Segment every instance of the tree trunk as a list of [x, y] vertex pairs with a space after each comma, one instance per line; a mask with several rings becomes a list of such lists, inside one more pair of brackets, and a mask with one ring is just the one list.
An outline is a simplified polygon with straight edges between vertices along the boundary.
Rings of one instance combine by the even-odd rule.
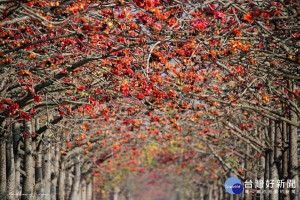
[[[246, 144], [246, 152], [244, 162], [245, 174], [244, 176], [246, 181], [247, 180], [249, 179], [248, 174], [248, 167], [249, 169], [248, 165], [249, 165], [248, 161], [248, 157], [246, 155], [249, 155], [249, 146], [250, 145]], [[249, 194], [245, 194], [243, 199], [246, 200], [250, 200], [250, 196]]]
[[86, 188], [87, 189], [86, 185], [87, 186], [86, 180], [83, 179], [81, 182], [81, 188], [80, 186], [81, 190], [81, 199], [79, 200], [86, 200], [87, 192]]
[[91, 180], [92, 182], [92, 200], [96, 200], [96, 194], [95, 181], [95, 177], [93, 176]]
[[209, 200], [209, 190], [208, 186], [205, 186], [203, 199], [205, 200]]
[[[266, 157], [261, 155], [260, 156], [259, 161], [259, 165], [257, 169], [256, 173], [253, 177], [252, 181], [254, 184], [252, 186], [253, 190], [255, 187], [255, 182], [256, 180], [260, 180], [263, 179], [264, 181], [264, 185], [265, 183], [265, 173]], [[264, 134], [259, 134], [259, 138], [262, 142], [263, 141], [265, 137]], [[264, 200], [264, 196], [263, 194], [259, 194], [258, 196], [257, 194], [259, 200]], [[252, 200], [255, 200], [255, 195], [252, 195]], [[267, 154], [264, 151], [265, 155]], [[256, 131], [258, 132], [257, 128]], [[266, 187], [262, 188], [265, 189], [265, 188]]]
[[[15, 168], [14, 155], [13, 140], [13, 136], [10, 130], [10, 134], [8, 134], [7, 139], [7, 189], [8, 199], [11, 200], [15, 200], [16, 195], [15, 186]], [[8, 129], [11, 130], [11, 129], [12, 128]]]
[[[36, 187], [35, 185], [36, 191], [35, 191], [37, 198], [37, 200], [44, 200], [45, 197], [44, 192], [44, 188], [43, 169], [43, 154], [42, 149], [43, 151], [43, 145], [37, 141], [35, 141], [36, 150], [36, 154], [35, 171], [35, 179]], [[35, 123], [35, 132], [40, 129], [40, 123], [39, 118], [36, 118]]]
[[92, 200], [92, 180], [90, 179], [87, 184], [87, 187], [86, 192], [87, 190], [86, 195], [86, 200]]
[[223, 192], [223, 187], [222, 189], [223, 185], [219, 185], [218, 188], [219, 196], [218, 194], [219, 198], [218, 200], [223, 200], [224, 199]]
[[119, 196], [120, 188], [116, 186], [115, 185], [114, 190], [113, 200], [118, 200], [119, 198]]
[[6, 176], [6, 151], [5, 130], [5, 120], [3, 120], [1, 124], [0, 139], [0, 199], [5, 199], [6, 197], [6, 181], [7, 183]]
[[[287, 132], [287, 126], [286, 122], [282, 122], [282, 140], [283, 146], [282, 144], [283, 149], [282, 156], [282, 178], [285, 180], [287, 180], [288, 176], [288, 153], [287, 149], [288, 145]], [[288, 200], [287, 187], [286, 188], [285, 186], [284, 191], [282, 194], [282, 200]]]
[[49, 132], [49, 130], [46, 130], [45, 137], [45, 144], [44, 155], [43, 164], [44, 182], [44, 199], [46, 200], [50, 200], [51, 194], [51, 165], [50, 144], [50, 139], [48, 138]]
[[[65, 199], [69, 199], [70, 196], [73, 183], [74, 183], [73, 180], [74, 175], [71, 173], [74, 171], [74, 167], [75, 166], [71, 167], [72, 168], [66, 171], [66, 175], [65, 188], [66, 188], [65, 191]], [[65, 164], [66, 166], [66, 161]]]
[[267, 187], [266, 189], [266, 180], [269, 180], [270, 171], [269, 168], [269, 163], [270, 153], [271, 152], [267, 151], [265, 153], [265, 164], [264, 168], [265, 166], [264, 171], [264, 188], [266, 193], [264, 193], [264, 200], [269, 200], [269, 194], [268, 196], [269, 190]]
[[60, 163], [59, 177], [58, 182], [58, 194], [57, 199], [60, 200], [65, 200], [65, 180], [66, 182], [65, 177], [65, 164], [63, 156], [62, 158], [61, 156]]
[[[253, 181], [251, 182], [254, 183], [255, 185], [255, 180], [257, 180], [261, 179], [261, 174], [259, 179], [258, 176], [258, 175], [260, 171], [258, 170], [260, 170], [258, 166], [257, 165], [256, 170], [254, 167], [253, 172], [251, 179], [249, 179]], [[248, 199], [251, 200], [249, 199], [253, 200], [260, 199], [260, 194], [248, 194]], [[245, 194], [244, 199], [246, 195], [247, 194]], [[253, 184], [252, 185], [253, 188]]]
[[213, 200], [212, 191], [213, 191], [210, 185], [208, 192], [208, 196], [209, 194], [208, 199], [209, 200]]
[[278, 172], [275, 160], [275, 154], [276, 150], [275, 143], [275, 125], [273, 120], [270, 120], [269, 127], [269, 134], [271, 149], [269, 155], [269, 170], [270, 175], [269, 176], [269, 180], [274, 180], [274, 184], [275, 183], [271, 190], [271, 194], [269, 196], [270, 200], [277, 200], [279, 192], [278, 193], [278, 188], [276, 187], [278, 179]]
[[200, 186], [199, 190], [199, 194], [200, 198], [198, 199], [203, 200], [204, 198], [204, 190], [202, 186]]
[[[266, 181], [269, 180], [270, 180], [270, 163], [269, 165], [270, 161], [270, 149], [269, 149], [265, 151], [265, 157], [264, 174], [264, 189], [265, 191], [264, 196], [264, 200], [268, 200], [270, 199], [269, 196], [269, 188], [266, 187]], [[269, 131], [267, 128], [265, 130], [266, 136], [265, 140], [270, 140]]]
[[51, 184], [51, 200], [55, 200], [56, 199], [57, 177], [59, 173], [59, 156], [60, 158], [59, 148], [58, 144], [55, 144], [51, 149], [51, 153], [52, 157], [51, 161], [52, 165]]
[[212, 189], [213, 196], [212, 194], [214, 200], [218, 200], [218, 189], [215, 181]]
[[34, 170], [33, 165], [34, 167], [34, 162], [32, 152], [33, 154], [32, 143], [32, 139], [30, 135], [31, 135], [32, 131], [31, 123], [30, 121], [26, 121], [24, 124], [24, 129], [29, 135], [27, 138], [25, 135], [24, 140], [25, 154], [25, 158], [24, 167], [26, 175], [24, 178], [22, 191], [22, 195], [21, 200], [32, 200], [33, 195], [34, 183]]
[[6, 181], [7, 183], [6, 176], [6, 143], [4, 137], [5, 136], [1, 137], [0, 138], [0, 199], [4, 199], [6, 196]]
[[279, 146], [281, 145], [282, 137], [280, 133], [280, 126], [281, 124], [277, 121], [275, 121], [275, 138], [274, 143], [275, 141], [274, 152], [274, 156], [275, 162], [277, 169], [278, 173], [278, 177], [281, 181], [283, 179], [282, 172], [282, 152], [280, 150]]
[[[299, 190], [299, 176], [297, 168], [298, 168], [298, 164], [297, 145], [297, 127], [290, 125], [289, 136], [289, 154], [290, 156], [288, 176], [290, 180], [291, 179], [295, 180], [296, 185], [295, 186], [290, 192], [290, 199], [293, 200], [298, 200], [298, 195], [294, 193], [294, 191], [299, 192], [296, 190]], [[295, 123], [297, 123], [297, 114], [293, 111], [291, 111], [291, 115], [290, 120], [294, 122]]]
[[36, 199], [42, 199], [41, 196], [43, 193], [43, 187], [42, 170], [42, 158], [43, 158], [42, 154], [40, 150], [43, 147], [41, 146], [39, 147], [38, 147], [37, 151], [35, 171], [35, 180], [36, 186], [37, 190], [36, 188], [36, 193], [38, 198]]
[[74, 162], [76, 162], [74, 170], [74, 180], [73, 182], [71, 191], [69, 200], [78, 200], [78, 193], [80, 182], [80, 166], [79, 159], [78, 159]]
[[[255, 178], [254, 176], [252, 182], [255, 183], [255, 180], [259, 180], [263, 179], [265, 180], [265, 172], [266, 174], [265, 167], [266, 162], [267, 164], [266, 159], [266, 157], [261, 156], [260, 158], [260, 162], [259, 160], [261, 166], [260, 166], [257, 174]], [[265, 195], [261, 194], [257, 195], [261, 198], [258, 199], [262, 200], [265, 200]], [[265, 181], [263, 182], [265, 183]], [[253, 198], [251, 199], [253, 200]], [[265, 190], [265, 187], [264, 188]]]
[[13, 135], [13, 143], [14, 153], [15, 171], [15, 189], [16, 199], [20, 199], [20, 195], [19, 197], [18, 194], [21, 194], [22, 190], [21, 184], [21, 175], [20, 173], [21, 161], [19, 149], [20, 149], [20, 124], [19, 122], [15, 122], [13, 125], [12, 129]]
[[77, 195], [77, 200], [81, 200], [81, 196], [82, 198], [81, 194], [82, 196], [82, 190], [81, 183], [80, 181]]
[[[42, 144], [41, 146], [35, 138], [34, 144], [35, 142], [35, 150], [36, 154], [35, 165], [35, 175], [36, 193], [37, 199], [43, 199], [41, 198], [42, 192], [42, 151], [41, 153]], [[35, 121], [35, 131], [36, 133], [38, 129], [39, 130], [40, 127], [39, 122], [39, 118], [36, 118]]]

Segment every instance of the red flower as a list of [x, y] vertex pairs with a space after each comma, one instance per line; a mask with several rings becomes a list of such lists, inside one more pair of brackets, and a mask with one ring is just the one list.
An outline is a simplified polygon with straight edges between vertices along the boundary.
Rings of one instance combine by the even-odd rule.
[[78, 85], [77, 88], [79, 90], [84, 90], [85, 88], [85, 86], [83, 85]]
[[29, 137], [29, 133], [25, 132], [23, 132], [23, 134], [27, 139]]
[[238, 173], [241, 175], [243, 175], [243, 170], [242, 169], [238, 169], [237, 172]]
[[63, 111], [59, 111], [59, 115], [62, 116], [66, 115], [65, 114], [65, 112]]
[[249, 13], [248, 14], [244, 14], [243, 17], [244, 20], [250, 23], [254, 22], [253, 21], [252, 15]]
[[211, 7], [213, 10], [217, 8], [218, 7], [217, 4], [211, 4]]
[[99, 88], [97, 89], [96, 89], [95, 93], [98, 94], [99, 94], [103, 91]]
[[129, 95], [129, 91], [126, 89], [124, 89], [123, 88], [122, 93], [124, 96], [128, 96]]
[[38, 95], [34, 96], [34, 100], [37, 104], [41, 99], [41, 95]]
[[13, 113], [14, 112], [19, 109], [19, 105], [16, 103], [14, 103], [8, 107], [9, 113], [9, 115]]
[[204, 20], [193, 20], [195, 21], [191, 21], [191, 25], [198, 29], [198, 30], [202, 30], [206, 28], [208, 24], [208, 21]]
[[20, 119], [25, 120], [27, 121], [31, 119], [31, 116], [28, 114], [24, 112], [21, 112], [20, 117]]
[[245, 130], [248, 128], [248, 125], [244, 123], [240, 124], [240, 129], [244, 131]]
[[222, 23], [225, 23], [226, 21], [226, 14], [222, 12], [215, 12], [214, 15], [215, 20], [216, 19], [221, 18]]
[[33, 107], [30, 111], [30, 114], [35, 114], [36, 113], [36, 109], [34, 108]]
[[140, 100], [144, 99], [145, 95], [143, 93], [139, 93], [136, 97], [139, 99], [142, 99]]

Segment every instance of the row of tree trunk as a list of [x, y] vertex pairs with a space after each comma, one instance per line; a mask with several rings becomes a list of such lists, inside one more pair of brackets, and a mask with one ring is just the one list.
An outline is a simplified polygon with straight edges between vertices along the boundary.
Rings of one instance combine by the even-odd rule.
[[76, 159], [66, 159], [61, 154], [62, 141], [56, 139], [50, 139], [49, 134], [49, 130], [35, 138], [34, 134], [39, 128], [40, 123], [38, 119], [27, 121], [11, 122], [10, 119], [4, 119], [1, 124], [0, 145], [0, 199], [3, 200], [93, 200], [93, 177], [89, 174], [82, 174], [83, 167], [79, 154]]
[[[209, 185], [200, 187], [195, 199], [204, 200], [220, 200], [224, 199], [229, 200], [237, 199], [242, 200], [296, 200], [300, 199], [299, 180], [299, 152], [297, 146], [297, 140], [298, 136], [297, 127], [289, 124], [282, 120], [266, 119], [262, 121], [267, 124], [265, 129], [260, 132], [255, 131], [259, 141], [264, 145], [258, 163], [252, 163], [250, 155], [253, 159], [258, 152], [247, 144], [242, 148], [245, 153], [243, 154], [243, 158], [240, 158], [240, 165], [244, 165], [244, 174], [238, 177], [243, 181], [252, 182], [252, 188], [243, 188], [249, 192], [238, 195], [231, 195], [225, 192], [224, 185], [214, 186]], [[288, 117], [292, 122], [297, 123], [298, 119], [296, 113], [292, 111]], [[233, 169], [228, 169], [228, 167], [224, 165], [224, 169], [228, 170], [229, 175], [226, 177], [237, 176], [237, 174], [231, 173]], [[280, 189], [277, 181], [282, 181], [284, 182], [284, 186]], [[292, 180], [296, 184], [287, 186], [288, 180]], [[270, 188], [268, 183], [272, 180], [275, 182], [272, 188]], [[257, 184], [261, 180], [263, 183], [260, 188]], [[224, 179], [222, 183], [224, 184], [226, 180]]]

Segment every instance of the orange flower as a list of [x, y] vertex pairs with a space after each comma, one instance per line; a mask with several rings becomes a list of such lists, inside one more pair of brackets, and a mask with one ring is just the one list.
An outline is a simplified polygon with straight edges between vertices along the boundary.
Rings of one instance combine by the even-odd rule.
[[249, 13], [248, 14], [244, 14], [243, 17], [244, 20], [250, 23], [254, 22], [253, 21], [252, 15]]

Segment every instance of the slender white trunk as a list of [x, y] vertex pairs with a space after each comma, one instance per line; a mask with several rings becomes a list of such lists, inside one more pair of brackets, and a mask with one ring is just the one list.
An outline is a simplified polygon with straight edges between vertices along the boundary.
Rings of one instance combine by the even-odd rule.
[[46, 138], [45, 145], [45, 150], [43, 162], [43, 166], [44, 180], [44, 200], [50, 200], [51, 195], [50, 190], [51, 192], [51, 163], [50, 146], [50, 142], [49, 138], [47, 138], [49, 134], [49, 130], [46, 130], [46, 135], [45, 133]]
[[[32, 144], [32, 139], [29, 135], [29, 137], [24, 137], [25, 157], [24, 167], [26, 175], [23, 182], [22, 195], [21, 200], [32, 200], [33, 195], [34, 183], [34, 165]], [[25, 132], [26, 132], [31, 135], [32, 131], [31, 123], [30, 121], [26, 121], [24, 124]]]
[[74, 162], [76, 162], [74, 170], [74, 180], [72, 186], [71, 192], [69, 200], [78, 200], [78, 193], [80, 182], [80, 166], [79, 159]]
[[41, 199], [42, 200], [41, 194], [42, 196], [43, 192], [43, 182], [42, 175], [43, 177], [42, 172], [42, 158], [43, 158], [42, 154], [40, 150], [42, 147], [43, 146], [39, 147], [36, 153], [37, 153], [36, 159], [35, 174], [35, 178], [36, 184], [37, 190], [36, 188], [37, 199]]
[[6, 149], [5, 132], [5, 128], [4, 130], [5, 124], [5, 120], [1, 123], [0, 136], [0, 199], [2, 198], [4, 199], [6, 195], [6, 181], [7, 183], [6, 176]]
[[[289, 151], [290, 155], [289, 170], [289, 179], [291, 179], [295, 181], [295, 189], [290, 191], [290, 199], [293, 200], [299, 200], [297, 193], [296, 195], [297, 191], [299, 194], [299, 173], [297, 169], [298, 167], [298, 160], [297, 141], [298, 136], [297, 133], [297, 127], [291, 125], [290, 127], [289, 136], [290, 136], [289, 141]], [[291, 113], [291, 121], [297, 123], [297, 115], [293, 110]]]
[[86, 191], [87, 189], [86, 196], [86, 200], [92, 200], [92, 180], [90, 179], [87, 184], [87, 186], [86, 184], [87, 188]]
[[6, 195], [6, 181], [7, 183], [6, 176], [6, 143], [4, 137], [0, 137], [0, 199], [5, 197]]
[[116, 186], [114, 188], [114, 193], [113, 200], [118, 200], [119, 198], [119, 196], [120, 188]]
[[7, 144], [7, 181], [7, 188], [8, 200], [15, 200], [16, 195], [15, 186], [15, 166], [14, 157], [13, 140], [13, 135], [11, 134], [8, 135]]
[[82, 180], [81, 185], [81, 200], [86, 200], [87, 190], [85, 189], [87, 189], [86, 185], [87, 186], [86, 180]]
[[66, 174], [65, 173], [66, 178], [65, 185], [65, 198], [66, 200], [69, 199], [71, 190], [72, 181], [71, 172], [69, 172], [73, 170], [71, 169], [65, 172]]
[[[272, 148], [269, 155], [269, 167], [270, 171], [269, 180], [274, 180], [276, 184], [279, 178], [278, 175], [278, 170], [275, 161], [275, 124], [273, 120], [270, 120], [269, 126], [270, 130], [269, 135], [271, 146]], [[277, 200], [279, 192], [277, 187], [274, 187], [270, 190], [272, 191], [270, 195], [270, 200]]]
[[65, 200], [65, 182], [67, 179], [65, 177], [65, 164], [63, 156], [60, 161], [60, 166], [58, 182], [58, 200]]
[[57, 179], [59, 172], [59, 159], [60, 157], [59, 148], [58, 144], [54, 144], [56, 145], [51, 148], [51, 155], [52, 157], [51, 161], [52, 167], [51, 187], [51, 200], [56, 200], [56, 195], [57, 191], [56, 191], [58, 179]]
[[[15, 171], [15, 194], [19, 194], [22, 192], [22, 188], [20, 184], [21, 175], [20, 172], [21, 159], [19, 154], [20, 144], [20, 123], [16, 122], [13, 125], [13, 143], [14, 153]], [[16, 196], [16, 199], [20, 199], [20, 196]]]

